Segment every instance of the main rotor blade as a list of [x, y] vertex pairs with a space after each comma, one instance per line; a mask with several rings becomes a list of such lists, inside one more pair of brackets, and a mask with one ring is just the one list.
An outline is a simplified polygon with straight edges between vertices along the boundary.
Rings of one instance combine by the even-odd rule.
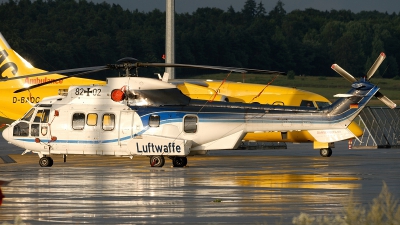
[[88, 71], [76, 74], [75, 74], [72, 76], [67, 76], [53, 80], [52, 80], [37, 84], [24, 88], [19, 89], [13, 92], [16, 93], [17, 93], [32, 89], [39, 87], [55, 82], [62, 80], [68, 79], [68, 78], [80, 76], [85, 75], [91, 73], [102, 71], [107, 69], [109, 68], [103, 68], [101, 69]]
[[379, 91], [375, 94], [375, 98], [376, 97], [386, 105], [390, 108], [392, 109], [396, 108], [397, 105], [392, 101], [384, 95]]
[[357, 81], [353, 76], [343, 69], [338, 65], [337, 64], [333, 64], [331, 67], [331, 68], [347, 80], [351, 82], [352, 83], [357, 82]]
[[374, 63], [371, 67], [369, 71], [367, 72], [366, 79], [368, 80], [372, 77], [383, 61], [386, 57], [385, 53], [381, 52], [380, 54]]
[[233, 72], [246, 73], [247, 71], [243, 69], [239, 68], [229, 67], [211, 66], [207, 65], [202, 65], [182, 64], [175, 64], [169, 63], [171, 64], [165, 63], [139, 63], [140, 62], [136, 63], [137, 68], [138, 67], [171, 67], [190, 68], [207, 69], [220, 70], [229, 71]]
[[[275, 74], [286, 75], [286, 73], [285, 72], [275, 71], [265, 70], [257, 69], [241, 68], [236, 68], [239, 69], [244, 70], [248, 72], [260, 73], [271, 74]], [[230, 68], [229, 66], [228, 68]]]
[[22, 76], [18, 76], [10, 78], [0, 79], [0, 81], [6, 81], [11, 80], [22, 79], [31, 77], [42, 76], [51, 74], [68, 73], [86, 71], [91, 71], [101, 69], [101, 70], [108, 69], [106, 66], [94, 66], [96, 67], [91, 67], [79, 68], [62, 70], [45, 72], [34, 74], [26, 75]]

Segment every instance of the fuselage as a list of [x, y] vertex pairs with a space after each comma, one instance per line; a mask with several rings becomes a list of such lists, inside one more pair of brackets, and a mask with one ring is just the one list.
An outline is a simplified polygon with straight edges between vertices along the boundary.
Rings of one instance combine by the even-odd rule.
[[[315, 133], [316, 138], [332, 138], [330, 134], [317, 135], [324, 130], [342, 131], [346, 129], [368, 100], [380, 89], [372, 86], [364, 90], [353, 90], [349, 93], [357, 92], [358, 97], [341, 99], [329, 106], [319, 109], [304, 107], [291, 107], [287, 106], [221, 102], [210, 102], [190, 99], [177, 90], [174, 85], [148, 78], [112, 78], [106, 86], [76, 86], [70, 87], [67, 96], [57, 96], [45, 99], [39, 103], [21, 119], [16, 121], [3, 131], [3, 137], [11, 143], [40, 154], [89, 154], [112, 155], [147, 155], [162, 154], [156, 150], [161, 150], [164, 155], [181, 155], [194, 154], [201, 151], [236, 148], [247, 133], [252, 132], [276, 132], [308, 130]], [[128, 87], [130, 99], [119, 101], [111, 100], [112, 92], [124, 86]], [[343, 136], [333, 135], [336, 139], [347, 138], [343, 132]], [[159, 95], [159, 93], [171, 93], [168, 98]], [[164, 105], [153, 103], [164, 100]], [[357, 107], [349, 106], [357, 103]]]

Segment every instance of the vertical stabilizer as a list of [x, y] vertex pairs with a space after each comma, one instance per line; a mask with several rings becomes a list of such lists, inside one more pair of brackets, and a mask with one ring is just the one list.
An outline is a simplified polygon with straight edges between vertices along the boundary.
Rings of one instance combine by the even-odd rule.
[[23, 58], [16, 52], [10, 47], [4, 36], [0, 32], [0, 79], [9, 78], [24, 75], [45, 72], [44, 70], [38, 69], [32, 66], [28, 61]]
[[5, 39], [1, 33], [0, 31], [0, 48], [3, 49], [10, 49], [10, 47], [8, 43]]
[[[102, 85], [106, 82], [102, 81], [77, 77], [73, 77], [63, 80], [58, 80], [66, 75], [58, 74], [49, 74], [41, 76], [32, 76], [32, 75], [46, 72], [45, 70], [39, 69], [33, 66], [10, 47], [3, 35], [0, 32], [0, 106], [0, 120], [1, 117], [13, 120], [20, 118], [31, 106], [31, 104], [35, 104], [45, 97], [57, 95], [60, 90], [67, 89], [72, 85], [89, 85], [98, 84]], [[23, 92], [16, 93], [16, 91], [25, 88], [40, 84], [46, 82], [51, 82], [43, 87]], [[31, 75], [31, 77], [22, 77], [20, 76]], [[13, 78], [13, 80], [5, 80], [9, 78]]]

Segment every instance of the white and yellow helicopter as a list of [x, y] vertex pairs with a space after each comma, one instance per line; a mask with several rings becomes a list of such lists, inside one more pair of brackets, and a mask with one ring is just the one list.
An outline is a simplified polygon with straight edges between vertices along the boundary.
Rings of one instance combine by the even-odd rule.
[[[10, 143], [25, 149], [29, 152], [37, 153], [40, 157], [39, 164], [43, 167], [53, 166], [52, 155], [93, 155], [110, 155], [130, 157], [137, 155], [150, 156], [150, 166], [162, 167], [165, 162], [165, 156], [171, 159], [174, 166], [181, 167], [187, 165], [187, 156], [206, 154], [209, 150], [236, 149], [248, 132], [282, 132], [307, 130], [318, 142], [332, 142], [348, 139], [352, 132], [347, 128], [374, 95], [393, 109], [396, 105], [379, 92], [379, 87], [368, 82], [385, 57], [382, 53], [365, 77], [359, 81], [335, 64], [331, 67], [348, 80], [353, 82], [351, 90], [346, 94], [338, 94], [339, 99], [332, 104], [318, 109], [317, 108], [225, 102], [213, 102], [191, 99], [185, 95], [173, 84], [156, 79], [129, 76], [129, 70], [141, 67], [158, 66], [165, 67], [182, 65], [145, 63], [141, 63], [131, 58], [124, 58], [116, 64], [88, 68], [86, 73], [108, 69], [123, 69], [126, 73], [127, 77], [107, 78], [107, 85], [71, 86], [66, 93], [56, 96], [45, 98], [28, 111], [22, 118], [14, 122], [3, 131], [3, 137]], [[205, 66], [183, 65], [188, 67], [228, 70], [243, 73], [246, 69]]]
[[[186, 95], [193, 99], [197, 99], [234, 102], [253, 103], [276, 105], [297, 106], [305, 106], [309, 105], [317, 109], [330, 104], [329, 100], [322, 96], [314, 93], [294, 88], [271, 85], [244, 83], [203, 80], [170, 80], [165, 76], [161, 78], [175, 85]], [[33, 76], [0, 82], [0, 117], [13, 121], [21, 117], [26, 111], [30, 109], [31, 105], [40, 102], [44, 97], [57, 95], [60, 90], [68, 90], [69, 86], [80, 85], [106, 85], [105, 81], [74, 77], [67, 79], [62, 79], [66, 76], [57, 73], [53, 73], [42, 76]], [[0, 32], [0, 80], [5, 80], [8, 78], [17, 78], [22, 75], [29, 74], [47, 73], [47, 71], [40, 69], [34, 67], [11, 48]], [[284, 132], [252, 132], [247, 134], [242, 140], [247, 141], [276, 142], [293, 142], [297, 143], [308, 142], [314, 143], [314, 149], [320, 149], [321, 156], [330, 156], [331, 152], [332, 143], [318, 141], [306, 130], [294, 131]], [[348, 127], [352, 134], [347, 138], [354, 138], [362, 135], [362, 131], [354, 122]], [[47, 85], [25, 92], [13, 93], [17, 90], [23, 87], [28, 87], [38, 85], [47, 81]]]

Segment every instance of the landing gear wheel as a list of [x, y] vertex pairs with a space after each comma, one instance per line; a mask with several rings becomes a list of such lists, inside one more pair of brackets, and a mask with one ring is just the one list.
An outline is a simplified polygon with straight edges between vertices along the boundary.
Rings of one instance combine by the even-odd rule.
[[187, 158], [185, 157], [179, 157], [177, 156], [172, 158], [173, 166], [176, 167], [183, 167], [187, 165]]
[[53, 164], [53, 159], [50, 157], [42, 157], [41, 159], [40, 157], [39, 164], [42, 167], [51, 167]]
[[53, 164], [53, 159], [51, 157], [47, 157], [49, 161], [49, 163], [48, 167], [51, 167]]
[[165, 162], [164, 156], [160, 155], [155, 155], [157, 156], [151, 156], [150, 159], [150, 163], [151, 167], [164, 167], [162, 166], [166, 163]]
[[332, 154], [332, 149], [330, 148], [323, 148], [325, 149], [320, 149], [320, 155], [323, 157], [330, 157]]

